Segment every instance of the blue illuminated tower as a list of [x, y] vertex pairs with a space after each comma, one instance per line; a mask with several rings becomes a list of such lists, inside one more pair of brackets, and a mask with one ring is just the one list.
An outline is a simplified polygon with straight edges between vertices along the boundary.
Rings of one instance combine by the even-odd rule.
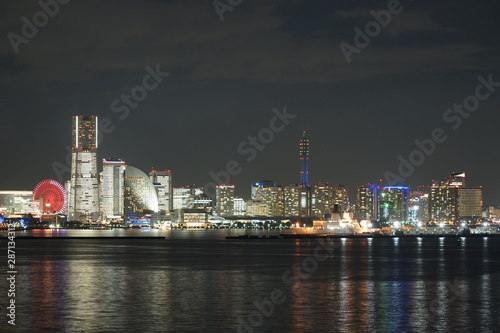
[[309, 183], [308, 172], [309, 150], [309, 141], [306, 137], [306, 132], [304, 131], [301, 138], [299, 147], [300, 153], [301, 166], [300, 175], [301, 178], [299, 186], [299, 216], [304, 217], [308, 217], [312, 215], [312, 191], [311, 187]]
[[306, 133], [307, 132], [303, 131], [302, 139], [300, 141], [300, 158], [301, 162], [300, 181], [300, 187], [310, 187], [308, 175], [308, 171], [309, 149], [309, 139], [306, 138]]

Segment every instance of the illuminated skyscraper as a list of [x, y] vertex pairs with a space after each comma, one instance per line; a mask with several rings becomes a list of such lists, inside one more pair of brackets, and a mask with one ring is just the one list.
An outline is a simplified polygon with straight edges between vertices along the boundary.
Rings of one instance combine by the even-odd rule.
[[297, 184], [291, 184], [283, 186], [283, 200], [284, 216], [299, 216], [299, 201], [300, 187], [297, 186]]
[[450, 178], [442, 181], [433, 183], [431, 189], [431, 202], [430, 206], [431, 220], [434, 222], [456, 223], [460, 220], [467, 220], [481, 217], [482, 207], [482, 187], [465, 187], [465, 172], [461, 173], [453, 173]]
[[124, 175], [126, 166], [124, 161], [117, 159], [103, 159], [103, 170], [101, 180], [101, 214], [103, 218], [118, 218], [122, 216], [124, 212]]
[[173, 209], [173, 195], [172, 178], [172, 174], [170, 170], [156, 171], [158, 170], [152, 170], [149, 174], [151, 181], [154, 183], [158, 193], [158, 202], [159, 210], [167, 212]]
[[314, 186], [314, 190], [313, 211], [315, 216], [321, 217], [332, 212], [347, 212], [349, 208], [348, 190], [346, 186], [338, 184], [330, 185], [327, 183], [320, 183]]
[[303, 187], [310, 187], [308, 173], [309, 148], [309, 141], [306, 137], [306, 133], [304, 130], [302, 138], [300, 141], [300, 150], [299, 148], [300, 154], [301, 165], [300, 178], [300, 186]]
[[408, 211], [409, 191], [409, 187], [403, 186], [385, 186], [380, 193], [379, 202], [380, 207], [379, 212], [380, 220], [386, 222], [404, 222], [408, 221]]
[[99, 189], [97, 165], [98, 131], [98, 119], [94, 116], [74, 116], [72, 126], [72, 153], [71, 178], [68, 215], [70, 220], [97, 220], [99, 215]]
[[371, 184], [366, 184], [368, 185], [357, 186], [355, 193], [355, 212], [356, 210], [355, 218], [363, 220], [378, 220], [378, 210], [379, 206], [378, 202], [379, 198], [379, 186]]
[[312, 216], [312, 189], [309, 183], [308, 165], [309, 157], [309, 139], [306, 138], [306, 133], [304, 130], [302, 137], [299, 144], [299, 148], [301, 165], [300, 177], [299, 192], [299, 216]]
[[235, 186], [233, 185], [217, 185], [216, 190], [216, 211], [218, 216], [230, 216], [234, 215], [234, 208]]
[[349, 205], [348, 188], [344, 185], [338, 184], [334, 184], [330, 186], [332, 205], [335, 211], [337, 208], [339, 212], [347, 212], [349, 209]]

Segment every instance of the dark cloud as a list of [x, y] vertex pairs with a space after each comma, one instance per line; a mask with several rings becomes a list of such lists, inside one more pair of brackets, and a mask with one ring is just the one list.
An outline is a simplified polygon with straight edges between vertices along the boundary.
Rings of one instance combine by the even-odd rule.
[[[297, 144], [301, 130], [306, 129], [311, 139], [311, 177], [313, 181], [341, 182], [350, 186], [377, 181], [385, 171], [397, 168], [397, 155], [411, 153], [414, 139], [427, 137], [433, 128], [446, 125], [441, 118], [445, 110], [474, 92], [477, 76], [492, 73], [500, 81], [498, 68], [499, 44], [497, 16], [499, 5], [491, 1], [402, 1], [405, 8], [360, 54], [353, 55], [353, 63], [347, 64], [339, 47], [341, 41], [353, 43], [355, 26], [363, 27], [370, 19], [370, 11], [385, 9], [387, 1], [244, 1], [220, 21], [210, 1], [72, 1], [61, 7], [58, 14], [15, 54], [7, 37], [8, 32], [20, 33], [23, 16], [32, 17], [40, 8], [36, 2], [9, 0], [0, 5], [0, 30], [4, 37], [0, 43], [0, 106], [2, 110], [2, 189], [29, 189], [42, 179], [56, 177], [50, 163], [65, 160], [65, 146], [70, 143], [71, 115], [92, 114], [111, 119], [116, 129], [104, 137], [99, 157], [119, 157], [144, 170], [154, 167], [173, 169], [175, 186], [209, 182], [208, 172], [222, 170], [230, 159], [242, 160], [243, 172], [232, 181], [239, 187], [238, 195], [248, 196], [249, 181], [264, 178], [276, 179], [280, 183], [298, 182]], [[499, 136], [496, 126], [500, 96], [499, 92], [481, 105], [480, 110], [471, 116], [407, 181], [413, 185], [428, 184], [431, 179], [443, 178], [454, 170], [467, 170], [471, 184], [484, 185], [486, 202], [500, 203], [500, 181], [492, 178], [499, 160], [493, 150]], [[250, 164], [237, 151], [238, 144], [268, 124], [273, 107], [281, 109], [285, 105], [298, 117]], [[111, 111], [111, 102], [143, 81], [146, 66], [157, 65], [172, 74], [123, 120]]]

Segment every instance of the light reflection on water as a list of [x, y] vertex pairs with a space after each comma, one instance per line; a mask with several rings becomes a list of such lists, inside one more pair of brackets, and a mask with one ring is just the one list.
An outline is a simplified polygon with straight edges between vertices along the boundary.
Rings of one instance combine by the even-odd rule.
[[[497, 239], [469, 238], [457, 246], [456, 238], [342, 239], [330, 241], [330, 245], [339, 244], [330, 259], [319, 263], [317, 269], [305, 278], [295, 278], [292, 283], [283, 283], [282, 274], [294, 265], [301, 266], [304, 260], [312, 255], [318, 243], [314, 240], [228, 240], [224, 238], [228, 230], [210, 231], [152, 231], [150, 235], [167, 235], [167, 239], [85, 239], [17, 240], [18, 289], [17, 328], [21, 331], [114, 332], [236, 332], [239, 326], [238, 318], [245, 320], [256, 310], [254, 303], [267, 300], [274, 289], [281, 290], [286, 297], [285, 303], [275, 306], [272, 315], [262, 317], [262, 326], [252, 328], [254, 332], [396, 332], [471, 331], [494, 332], [500, 325], [500, 246]], [[103, 231], [86, 231], [77, 235], [92, 235]], [[4, 295], [6, 284], [0, 284], [0, 293]], [[141, 230], [135, 230], [128, 235], [140, 235]]]

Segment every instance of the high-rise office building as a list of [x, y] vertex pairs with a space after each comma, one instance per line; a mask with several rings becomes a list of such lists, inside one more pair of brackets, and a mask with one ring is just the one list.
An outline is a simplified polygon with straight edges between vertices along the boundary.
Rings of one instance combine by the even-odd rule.
[[458, 221], [458, 187], [452, 186], [449, 185], [449, 180], [443, 180], [445, 181], [434, 182], [432, 185], [430, 194], [431, 196], [431, 203], [430, 208], [431, 216], [431, 220], [435, 222], [441, 222], [454, 223]]
[[362, 220], [378, 220], [379, 198], [379, 186], [372, 184], [365, 184], [367, 185], [357, 186], [355, 192], [355, 218]]
[[262, 201], [267, 201], [271, 199], [270, 194], [271, 191], [267, 191], [263, 189], [268, 189], [272, 188], [276, 186], [276, 182], [269, 180], [263, 180], [253, 183], [251, 183], [251, 200]]
[[173, 188], [173, 208], [174, 210], [185, 209], [193, 209], [194, 207], [194, 198], [195, 196], [194, 189], [190, 187], [181, 187], [179, 188]]
[[410, 192], [410, 197], [408, 209], [408, 220], [411, 222], [419, 222], [426, 223], [430, 221], [430, 186], [418, 186], [415, 190]]
[[409, 187], [403, 186], [387, 186], [382, 189], [379, 198], [379, 217], [381, 221], [388, 222], [404, 222], [408, 221], [408, 209], [409, 191]]
[[306, 138], [306, 132], [304, 131], [301, 139], [299, 143], [299, 150], [301, 166], [300, 173], [299, 196], [299, 216], [312, 216], [312, 198], [313, 196], [312, 189], [309, 183], [309, 156], [310, 150], [309, 143], [309, 139]]
[[194, 186], [180, 187], [182, 188], [173, 188], [172, 203], [173, 201], [173, 210], [192, 209], [202, 209], [210, 213], [213, 211], [213, 199], [207, 196], [204, 192], [204, 187], [198, 187]]
[[156, 184], [155, 188], [157, 189], [159, 210], [167, 212], [173, 209], [173, 195], [172, 178], [172, 174], [170, 170], [152, 170], [149, 174], [151, 181]]
[[480, 218], [482, 215], [482, 187], [463, 187], [458, 189], [458, 205], [459, 219], [471, 219]]
[[299, 216], [299, 198], [300, 188], [295, 184], [291, 184], [283, 186], [283, 206], [284, 212], [283, 216]]
[[431, 189], [431, 205], [430, 203], [431, 220], [435, 222], [443, 222], [456, 224], [460, 220], [468, 220], [481, 217], [482, 209], [482, 187], [465, 187], [465, 172], [461, 173], [453, 173], [449, 179], [433, 183]]
[[235, 186], [233, 185], [216, 185], [216, 211], [218, 216], [234, 216], [234, 208]]
[[253, 201], [269, 203], [269, 214], [272, 216], [278, 216], [276, 217], [284, 216], [284, 195], [283, 186], [276, 185], [276, 182], [270, 181], [262, 181], [253, 183], [251, 188], [252, 192], [252, 196], [251, 197]]
[[74, 116], [72, 124], [72, 153], [71, 178], [68, 215], [69, 220], [97, 220], [99, 216], [99, 187], [97, 165], [98, 133], [98, 119], [94, 116]]
[[332, 184], [334, 185], [329, 185], [331, 196], [332, 203], [331, 204], [336, 211], [338, 209], [339, 212], [345, 212], [349, 211], [349, 200], [348, 189], [345, 185], [337, 184]]
[[314, 202], [313, 207], [313, 211], [315, 216], [322, 217], [331, 212], [332, 208], [332, 200], [330, 188], [328, 183], [320, 183], [314, 186], [313, 201]]
[[124, 176], [126, 167], [125, 162], [119, 159], [103, 159], [103, 170], [101, 174], [101, 215], [103, 219], [107, 219], [120, 218], [124, 213]]
[[314, 186], [313, 201], [313, 211], [315, 216], [321, 217], [332, 212], [332, 211], [339, 212], [347, 212], [349, 209], [349, 205], [348, 192], [347, 188], [343, 185], [338, 184], [330, 185], [327, 183], [320, 183]]

